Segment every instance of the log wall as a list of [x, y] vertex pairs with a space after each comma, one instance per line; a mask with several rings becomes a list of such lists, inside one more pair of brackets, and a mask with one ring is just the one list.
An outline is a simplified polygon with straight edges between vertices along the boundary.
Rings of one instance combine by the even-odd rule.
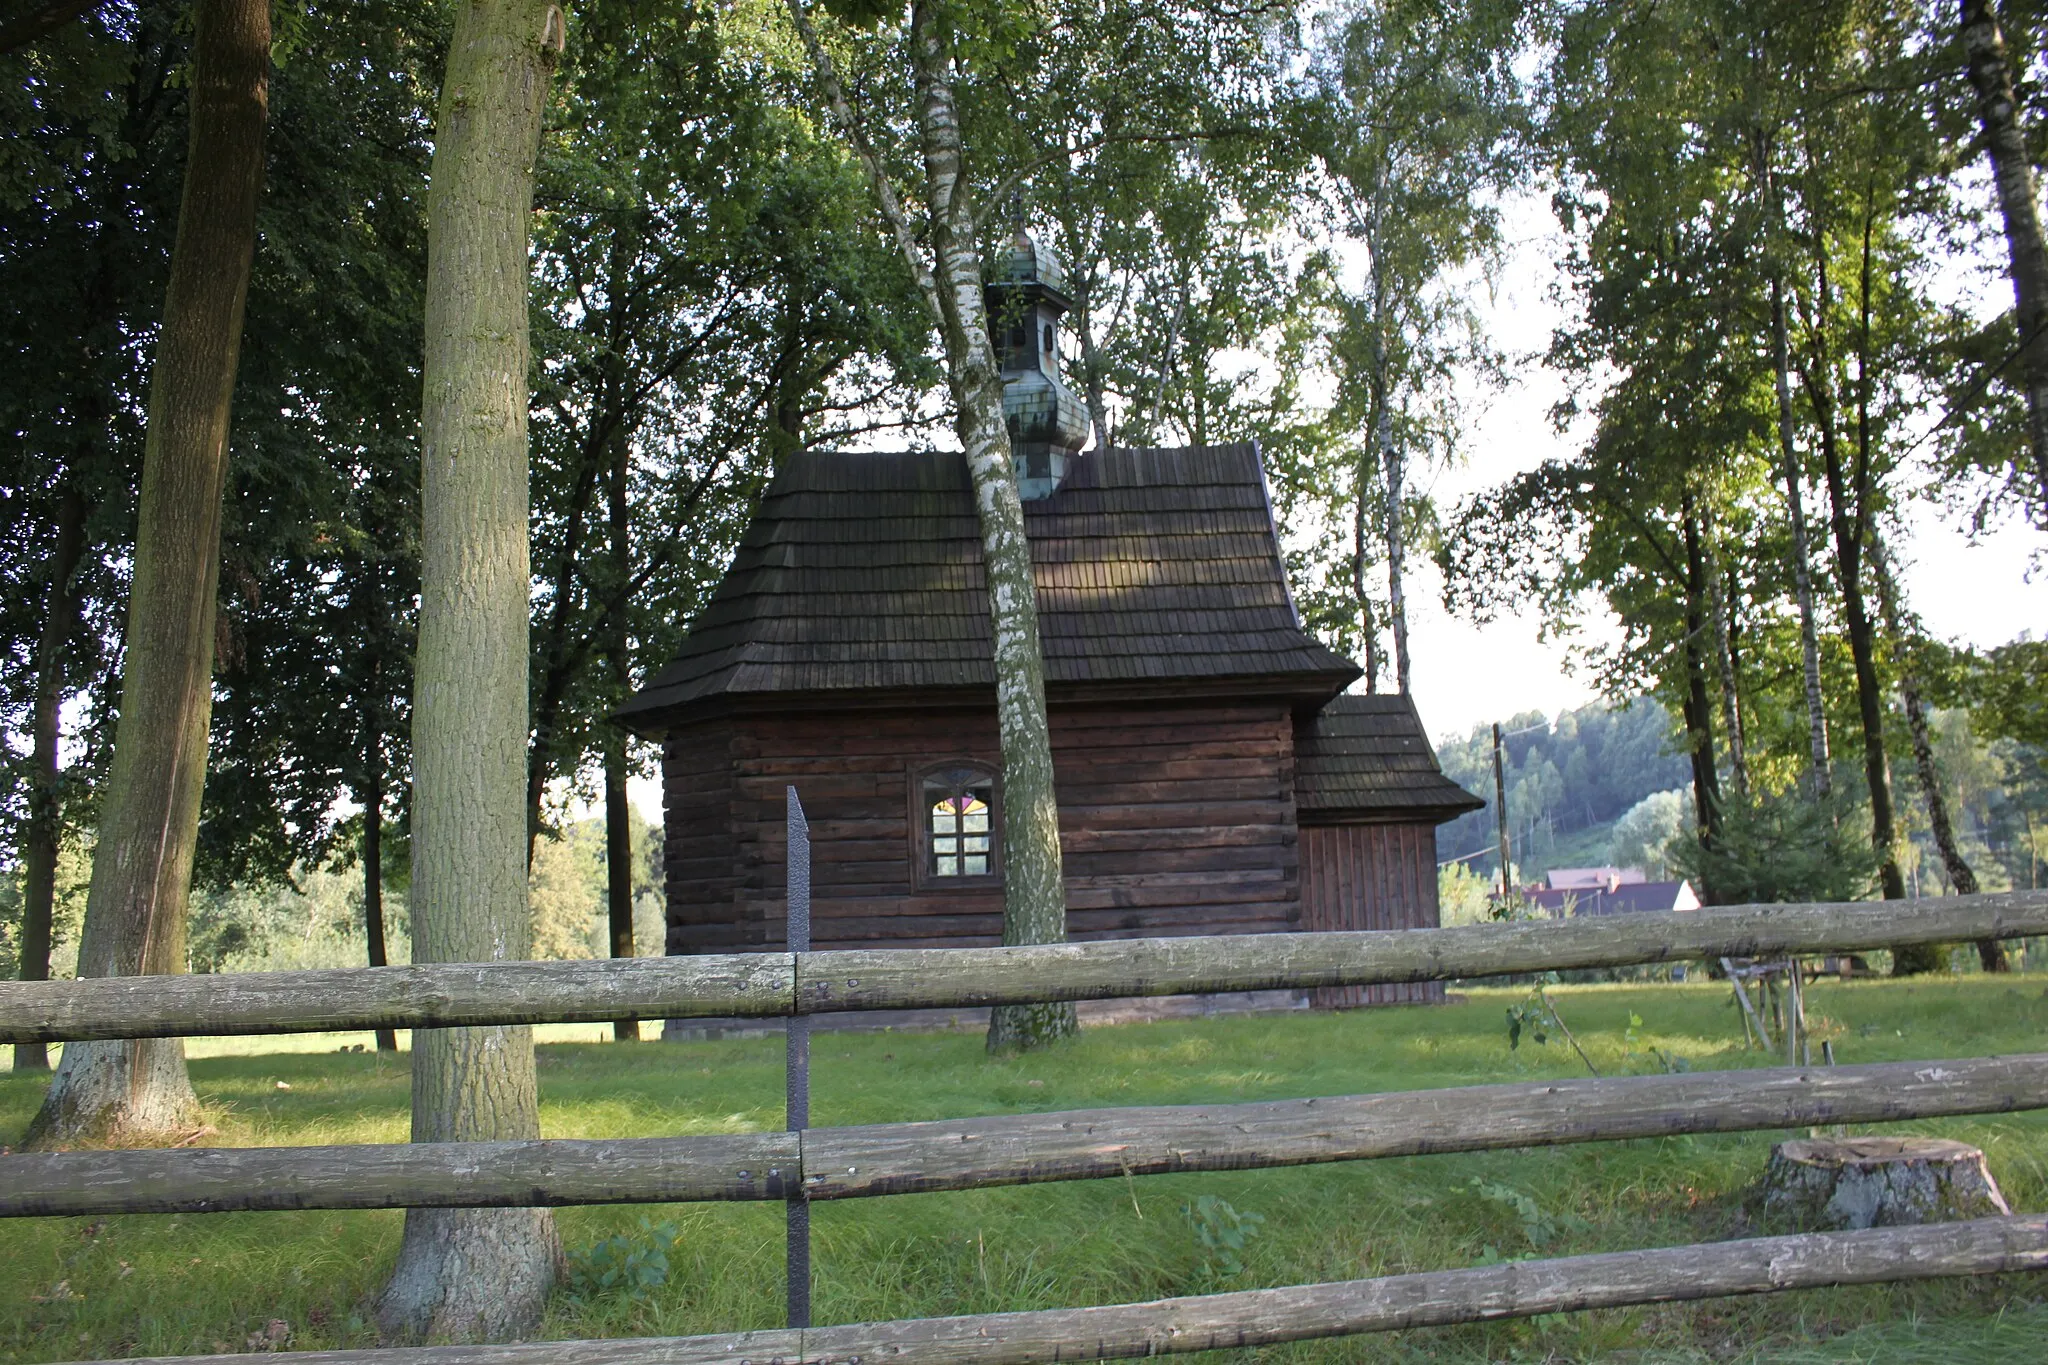
[[[1305, 824], [1300, 831], [1303, 930], [1389, 930], [1439, 927], [1434, 828], [1424, 823]], [[1445, 996], [1442, 982], [1432, 981], [1316, 988], [1310, 997], [1317, 1008], [1343, 1008], [1396, 1003], [1441, 1003]]]
[[[979, 710], [760, 713], [708, 724], [670, 738], [666, 769], [669, 951], [698, 953], [777, 947], [783, 942], [784, 787], [796, 785], [812, 829], [813, 944], [818, 948], [992, 946], [1001, 942], [1000, 886], [919, 886], [914, 866], [912, 781], [927, 767], [962, 759], [1000, 767], [995, 717]], [[1051, 721], [1071, 938], [1080, 940], [1275, 931], [1300, 928], [1291, 717], [1283, 704], [1198, 706], [1110, 706], [1054, 709]]]
[[727, 722], [714, 721], [674, 734], [664, 744], [664, 875], [667, 932], [665, 950], [668, 954], [726, 952], [769, 947], [762, 924], [745, 922], [735, 911], [736, 869], [734, 861], [732, 729]]

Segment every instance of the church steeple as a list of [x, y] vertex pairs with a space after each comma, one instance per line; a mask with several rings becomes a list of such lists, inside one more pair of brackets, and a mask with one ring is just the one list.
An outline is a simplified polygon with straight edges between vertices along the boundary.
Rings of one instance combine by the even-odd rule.
[[1091, 420], [1085, 404], [1064, 384], [1059, 372], [1059, 322], [1072, 303], [1058, 258], [1022, 226], [985, 289], [991, 337], [1004, 381], [1004, 407], [1022, 499], [1029, 501], [1051, 496], [1089, 436]]

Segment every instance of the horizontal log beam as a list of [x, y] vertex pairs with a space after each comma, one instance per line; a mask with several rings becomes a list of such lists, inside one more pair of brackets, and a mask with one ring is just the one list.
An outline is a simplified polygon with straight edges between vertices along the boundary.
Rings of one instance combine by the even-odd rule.
[[675, 1017], [751, 1017], [873, 1009], [973, 1007], [1009, 1003], [1462, 979], [1542, 971], [1793, 953], [1846, 952], [1906, 944], [2048, 935], [2048, 892], [2032, 890], [1901, 902], [1716, 907], [1694, 911], [1394, 931], [1264, 934], [1007, 947], [713, 955], [572, 962], [427, 965], [339, 970], [0, 983], [0, 1043], [166, 1036], [254, 1034]]
[[654, 1018], [777, 1016], [787, 1014], [794, 991], [794, 958], [786, 952], [573, 961], [437, 964], [301, 971], [89, 978], [64, 981], [0, 983], [0, 1043], [176, 1036], [221, 1036]]
[[2048, 890], [1899, 901], [1715, 907], [1693, 911], [1498, 923], [1431, 929], [1140, 939], [1116, 942], [922, 951], [861, 950], [809, 955], [798, 964], [799, 1003], [804, 1012], [917, 1007], [953, 1008], [1039, 1001], [1466, 979], [1535, 972], [1792, 953], [1849, 952], [1906, 944], [2018, 937], [2048, 933]]
[[785, 1198], [798, 1179], [813, 1200], [1139, 1175], [1254, 1168], [1672, 1135], [1889, 1121], [2048, 1108], [2048, 1053], [2013, 1057], [1523, 1083], [1239, 1104], [1091, 1110], [741, 1135], [644, 1139], [39, 1153], [0, 1157], [0, 1216], [451, 1206], [517, 1206]]
[[[1126, 1358], [1262, 1345], [1566, 1312], [1826, 1287], [1923, 1280], [2048, 1269], [2048, 1216], [2026, 1215], [1929, 1226], [1796, 1235], [1580, 1256], [1127, 1304], [694, 1337], [285, 1353], [272, 1358], [284, 1365], [820, 1365], [854, 1365], [883, 1359], [895, 1365], [1040, 1365], [1044, 1362]], [[141, 1365], [238, 1365], [246, 1356], [157, 1357]]]

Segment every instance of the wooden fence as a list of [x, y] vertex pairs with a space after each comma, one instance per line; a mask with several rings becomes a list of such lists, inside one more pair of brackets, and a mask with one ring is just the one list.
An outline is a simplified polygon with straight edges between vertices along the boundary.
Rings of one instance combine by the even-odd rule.
[[[0, 1215], [835, 1198], [1522, 1146], [2048, 1108], [2048, 1053], [2014, 1057], [1562, 1081], [1234, 1105], [1134, 1108], [700, 1138], [34, 1154], [0, 1157]], [[755, 1016], [1449, 979], [1640, 963], [1860, 950], [1889, 945], [2048, 935], [2048, 893], [2007, 893], [1904, 903], [1725, 907], [1686, 913], [1408, 931], [1167, 939], [1044, 947], [763, 954], [609, 962], [432, 965], [343, 971], [0, 984], [0, 1042], [677, 1017]], [[1126, 1357], [1782, 1289], [2048, 1268], [2048, 1218], [2026, 1215], [1934, 1227], [1757, 1239], [1102, 1307], [676, 1339], [309, 1353], [301, 1361], [452, 1365], [550, 1360], [583, 1363], [1041, 1361]]]

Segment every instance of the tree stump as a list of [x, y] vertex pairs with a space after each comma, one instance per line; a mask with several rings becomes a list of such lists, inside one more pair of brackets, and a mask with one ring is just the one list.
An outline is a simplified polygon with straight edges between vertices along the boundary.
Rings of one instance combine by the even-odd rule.
[[1774, 1147], [1765, 1173], [1765, 1211], [1786, 1217], [1800, 1230], [1843, 1230], [1961, 1220], [2011, 1213], [1989, 1171], [1982, 1150], [1958, 1141], [1924, 1138], [1863, 1137], [1844, 1139], [1787, 1141]]

